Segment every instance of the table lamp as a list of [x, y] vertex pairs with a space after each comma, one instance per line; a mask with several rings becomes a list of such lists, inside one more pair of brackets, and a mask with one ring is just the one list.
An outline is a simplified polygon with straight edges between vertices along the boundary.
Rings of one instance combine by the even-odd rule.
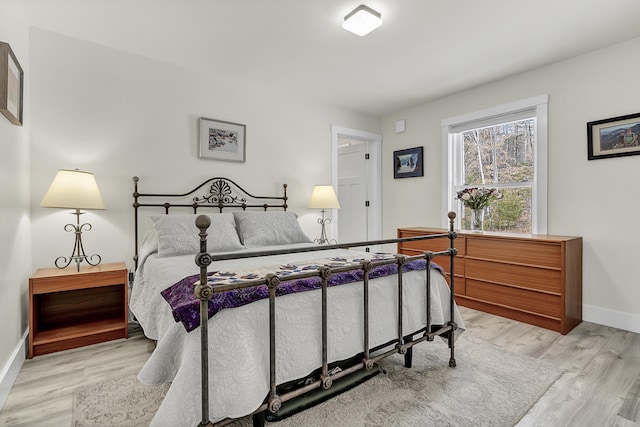
[[331, 243], [327, 238], [325, 225], [331, 222], [330, 218], [325, 218], [326, 209], [341, 209], [335, 192], [332, 186], [328, 185], [316, 185], [313, 190], [308, 208], [321, 209], [322, 218], [317, 221], [322, 226], [321, 231], [321, 235], [319, 239], [314, 239], [314, 241], [320, 244]]
[[75, 242], [72, 254], [68, 257], [60, 256], [55, 261], [56, 268], [66, 268], [74, 261], [77, 266], [77, 271], [80, 271], [80, 263], [84, 261], [91, 266], [99, 265], [101, 257], [96, 254], [86, 256], [81, 239], [82, 232], [91, 230], [92, 226], [88, 223], [80, 224], [81, 209], [101, 209], [102, 211], [105, 207], [93, 173], [76, 170], [59, 170], [40, 204], [43, 207], [76, 209], [71, 214], [76, 215], [76, 224], [66, 224], [64, 230], [75, 233]]

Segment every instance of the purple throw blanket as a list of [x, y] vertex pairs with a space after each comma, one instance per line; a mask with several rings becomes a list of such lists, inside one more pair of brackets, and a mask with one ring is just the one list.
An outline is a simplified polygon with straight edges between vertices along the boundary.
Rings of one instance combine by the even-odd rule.
[[[175, 320], [182, 323], [188, 333], [200, 325], [199, 305], [200, 301], [194, 296], [194, 285], [199, 279], [200, 275], [193, 275], [185, 278], [161, 292], [162, 295], [172, 308], [172, 312]], [[210, 318], [222, 309], [242, 306], [258, 300], [268, 298], [268, 289], [266, 285], [262, 285], [229, 291], [214, 293], [208, 304], [208, 318]], [[294, 265], [281, 266], [281, 271], [277, 273], [282, 281], [276, 288], [276, 297], [289, 294], [317, 289], [321, 288], [321, 279], [317, 277], [287, 280], [287, 276], [300, 271], [317, 269], [319, 265], [311, 265], [301, 268]], [[208, 282], [215, 287], [216, 284], [237, 283], [247, 279], [254, 279], [261, 276], [254, 274], [249, 274], [236, 278], [234, 273], [218, 272], [208, 272]], [[364, 272], [360, 269], [334, 274], [326, 281], [329, 287], [363, 280]], [[370, 279], [397, 274], [397, 264], [388, 264], [371, 269], [369, 273]], [[421, 259], [412, 261], [404, 265], [403, 272], [426, 269], [426, 261]], [[444, 274], [442, 267], [432, 262], [431, 266]]]

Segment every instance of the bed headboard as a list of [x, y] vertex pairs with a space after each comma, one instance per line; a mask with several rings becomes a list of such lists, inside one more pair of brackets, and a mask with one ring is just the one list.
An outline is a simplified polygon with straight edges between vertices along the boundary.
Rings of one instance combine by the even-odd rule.
[[139, 235], [139, 207], [163, 209], [165, 214], [169, 214], [171, 208], [187, 208], [192, 209], [194, 214], [208, 210], [216, 210], [221, 212], [225, 209], [247, 210], [248, 208], [255, 209], [287, 209], [287, 183], [283, 184], [283, 196], [255, 196], [251, 194], [232, 180], [224, 177], [216, 177], [208, 179], [188, 192], [173, 194], [164, 194], [140, 193], [138, 189], [139, 177], [133, 176], [134, 188], [133, 194], [134, 222], [134, 238], [135, 242], [134, 253], [135, 269], [138, 265]]

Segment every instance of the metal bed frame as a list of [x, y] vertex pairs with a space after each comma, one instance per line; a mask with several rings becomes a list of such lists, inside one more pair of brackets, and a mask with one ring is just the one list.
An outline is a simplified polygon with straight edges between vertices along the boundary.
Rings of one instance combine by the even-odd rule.
[[[139, 244], [139, 208], [162, 208], [165, 214], [169, 214], [171, 208], [191, 208], [194, 214], [198, 213], [198, 209], [203, 209], [217, 210], [221, 212], [225, 209], [236, 209], [259, 208], [264, 210], [276, 208], [282, 208], [285, 212], [288, 206], [287, 183], [283, 184], [283, 196], [255, 196], [249, 193], [231, 179], [220, 177], [213, 177], [200, 184], [190, 191], [183, 193], [170, 194], [154, 193], [140, 193], [138, 189], [139, 177], [135, 176], [132, 178], [134, 186], [133, 196], [134, 200], [133, 206], [134, 210], [134, 260], [136, 270], [138, 266]], [[175, 202], [154, 202], [159, 199], [164, 200], [175, 200]], [[141, 199], [145, 200], [149, 198], [150, 202], [141, 202]], [[193, 196], [197, 194], [201, 196]]]
[[[282, 250], [227, 254], [209, 254], [207, 250], [208, 229], [211, 222], [209, 216], [201, 215], [196, 218], [195, 225], [199, 229], [200, 249], [194, 260], [200, 271], [200, 280], [196, 282], [194, 291], [196, 298], [200, 300], [201, 388], [201, 421], [198, 426], [223, 426], [235, 420], [226, 419], [214, 424], [209, 420], [208, 323], [208, 302], [215, 293], [257, 286], [267, 286], [269, 293], [269, 317], [270, 391], [265, 401], [253, 414], [253, 426], [264, 425], [266, 411], [274, 413], [280, 410], [283, 403], [317, 389], [329, 390], [337, 380], [362, 370], [371, 370], [383, 359], [397, 353], [404, 355], [406, 367], [411, 368], [413, 346], [424, 341], [433, 341], [436, 336], [446, 337], [450, 352], [449, 367], [456, 367], [454, 333], [458, 327], [454, 319], [454, 275], [449, 275], [450, 296], [449, 300], [450, 320], [444, 325], [432, 325], [430, 312], [431, 290], [430, 266], [435, 256], [448, 256], [450, 260], [450, 271], [454, 272], [454, 260], [457, 253], [453, 243], [458, 234], [454, 231], [455, 212], [448, 212], [449, 229], [447, 233], [413, 237], [329, 245]], [[272, 273], [260, 278], [232, 284], [211, 286], [207, 281], [207, 268], [215, 261], [275, 255], [349, 248], [433, 239], [448, 238], [450, 242], [448, 250], [437, 252], [427, 251], [416, 256], [395, 255], [393, 259], [364, 261], [359, 264], [332, 268], [324, 265], [317, 270], [288, 275], [285, 281], [319, 277], [321, 282], [322, 362], [319, 379], [294, 390], [279, 394], [276, 379], [276, 290], [283, 279]], [[330, 371], [327, 353], [327, 282], [331, 275], [354, 270], [363, 270], [364, 342], [361, 360], [338, 372]], [[170, 207], [190, 207], [195, 214], [199, 208], [214, 208], [222, 212], [223, 208], [248, 209], [287, 208], [286, 184], [282, 185], [284, 196], [268, 197], [251, 195], [230, 179], [218, 177], [209, 179], [189, 192], [181, 194], [144, 194], [138, 192], [138, 177], [134, 177], [135, 255], [136, 269], [138, 260], [138, 208], [143, 207], [163, 208], [168, 215]], [[397, 337], [388, 343], [375, 349], [369, 347], [369, 273], [373, 268], [390, 264], [397, 264], [398, 308]], [[403, 334], [403, 265], [417, 259], [426, 259], [426, 327], [407, 335]], [[199, 197], [193, 197], [191, 203], [141, 203], [139, 198], [183, 198], [191, 196], [201, 190], [209, 193]], [[379, 353], [375, 350], [392, 347]]]

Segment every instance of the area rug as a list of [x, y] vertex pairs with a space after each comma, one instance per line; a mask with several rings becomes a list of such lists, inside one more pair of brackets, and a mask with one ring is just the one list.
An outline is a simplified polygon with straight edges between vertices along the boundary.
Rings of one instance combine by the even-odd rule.
[[135, 375], [128, 375], [109, 379], [76, 388], [73, 395], [72, 426], [82, 427], [89, 426], [117, 426], [136, 427], [148, 426], [166, 393], [169, 385], [154, 387], [149, 387], [142, 384]]
[[[361, 385], [312, 408], [271, 425], [281, 427], [322, 426], [514, 426], [557, 379], [563, 373], [561, 369], [542, 361], [506, 351], [486, 342], [471, 340], [463, 336], [458, 341], [456, 348], [457, 368], [448, 368], [449, 351], [443, 342], [423, 343], [414, 348], [413, 369], [405, 369], [401, 355], [395, 355], [382, 362], [386, 373], [377, 376]], [[147, 426], [166, 391], [161, 387], [152, 388], [139, 384], [135, 376], [112, 379], [79, 388], [74, 393], [73, 426]], [[238, 427], [251, 426], [251, 417], [246, 417], [231, 424]]]

